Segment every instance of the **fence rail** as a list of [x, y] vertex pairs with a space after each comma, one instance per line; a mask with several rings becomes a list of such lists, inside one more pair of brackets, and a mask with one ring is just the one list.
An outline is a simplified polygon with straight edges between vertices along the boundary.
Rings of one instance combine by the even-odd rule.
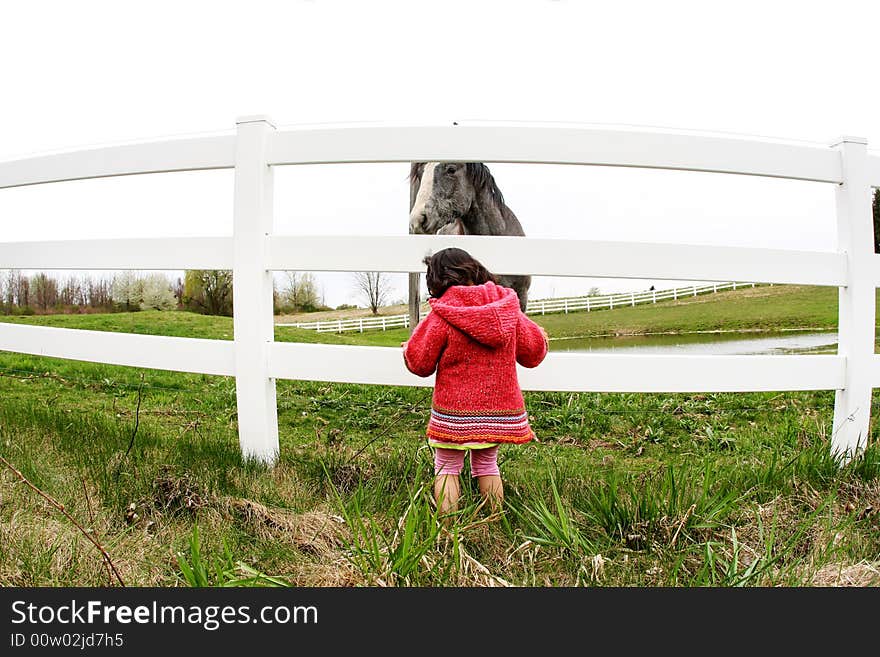
[[[238, 119], [235, 134], [153, 141], [0, 162], [0, 188], [112, 176], [228, 168], [235, 169], [233, 236], [228, 238], [56, 241], [0, 244], [0, 268], [45, 269], [145, 269], [232, 268], [234, 280], [234, 341], [121, 334], [0, 323], [0, 350], [129, 366], [235, 376], [239, 441], [244, 456], [274, 463], [279, 450], [275, 378], [417, 386], [433, 386], [433, 377], [419, 378], [404, 369], [399, 349], [283, 343], [273, 341], [272, 271], [283, 270], [424, 272], [423, 256], [450, 245], [466, 249], [496, 273], [696, 281], [747, 281], [835, 286], [839, 288], [839, 354], [823, 356], [665, 356], [550, 353], [539, 369], [519, 369], [521, 383], [526, 390], [661, 392], [835, 389], [830, 449], [848, 458], [867, 445], [872, 388], [880, 384], [880, 356], [874, 356], [874, 295], [880, 279], [880, 256], [874, 255], [870, 187], [880, 187], [880, 157], [869, 153], [864, 139], [846, 137], [829, 147], [656, 131], [608, 129], [554, 124], [466, 123], [443, 126], [390, 126], [295, 128], [279, 130], [264, 116]], [[836, 197], [837, 251], [824, 252], [674, 244], [470, 236], [306, 236], [273, 234], [273, 174], [275, 166], [300, 164], [423, 161], [427, 160], [545, 163], [653, 168], [766, 176], [829, 184]]]
[[408, 313], [399, 315], [345, 319], [317, 321], [312, 322], [278, 323], [277, 326], [287, 326], [316, 331], [320, 333], [330, 332], [339, 333], [353, 331], [363, 332], [367, 330], [386, 330], [394, 328], [409, 327], [410, 322]]
[[[692, 285], [683, 287], [639, 292], [629, 292], [601, 296], [597, 295], [530, 301], [525, 312], [532, 315], [544, 315], [548, 313], [563, 313], [609, 309], [679, 299], [727, 290], [734, 290], [746, 287], [755, 287], [755, 283], [725, 282], [698, 286]], [[392, 328], [409, 327], [409, 314], [400, 314], [387, 316], [344, 319], [328, 319], [323, 321], [282, 323], [276, 325], [326, 332], [337, 333], [372, 330], [387, 330]]]
[[558, 312], [567, 313], [577, 311], [587, 311], [603, 309], [613, 309], [617, 307], [633, 306], [661, 301], [678, 299], [726, 290], [734, 290], [746, 287], [754, 287], [756, 283], [724, 282], [699, 286], [693, 285], [684, 287], [600, 296], [590, 296], [558, 299], [540, 300], [530, 303], [526, 310], [526, 314], [544, 314]]

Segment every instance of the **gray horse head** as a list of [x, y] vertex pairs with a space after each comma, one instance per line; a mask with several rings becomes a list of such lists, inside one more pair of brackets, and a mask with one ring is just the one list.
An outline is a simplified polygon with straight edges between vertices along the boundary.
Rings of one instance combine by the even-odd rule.
[[[487, 166], [478, 162], [413, 162], [410, 171], [410, 204], [409, 233], [414, 234], [452, 234], [524, 236], [522, 227], [516, 216], [507, 206]], [[514, 289], [519, 296], [521, 308], [525, 311], [531, 276], [500, 276], [501, 284]]]
[[416, 234], [435, 234], [444, 227], [461, 221], [463, 217], [471, 211], [477, 193], [467, 170], [468, 165], [458, 162], [428, 162], [414, 165], [413, 172], [416, 176], [411, 182], [415, 196], [411, 199], [410, 232]]

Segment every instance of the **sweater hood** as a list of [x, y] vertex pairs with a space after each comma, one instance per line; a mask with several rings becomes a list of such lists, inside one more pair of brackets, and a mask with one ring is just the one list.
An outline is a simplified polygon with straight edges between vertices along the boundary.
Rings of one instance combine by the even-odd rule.
[[518, 296], [512, 289], [496, 285], [490, 281], [482, 285], [466, 286], [451, 286], [440, 298], [428, 300], [432, 311], [458, 329], [478, 342], [496, 349], [506, 344], [514, 334], [517, 324], [520, 310]]

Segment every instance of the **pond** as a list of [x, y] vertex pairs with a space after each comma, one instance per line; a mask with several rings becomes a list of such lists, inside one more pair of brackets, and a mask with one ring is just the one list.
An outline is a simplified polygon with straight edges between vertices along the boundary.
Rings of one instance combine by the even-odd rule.
[[808, 331], [789, 330], [783, 331], [739, 332], [720, 332], [603, 337], [552, 339], [550, 345], [551, 351], [560, 351], [594, 353], [685, 354], [736, 355], [770, 355], [836, 353], [838, 335], [836, 331]]

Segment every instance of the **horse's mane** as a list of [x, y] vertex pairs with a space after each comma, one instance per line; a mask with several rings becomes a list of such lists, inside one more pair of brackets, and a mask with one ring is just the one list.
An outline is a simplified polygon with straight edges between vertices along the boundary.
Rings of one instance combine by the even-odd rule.
[[480, 194], [487, 191], [491, 199], [501, 208], [506, 207], [503, 196], [487, 166], [482, 163], [466, 163], [467, 173], [474, 186], [476, 193]]
[[[494, 203], [501, 209], [506, 208], [502, 192], [498, 187], [491, 173], [485, 164], [478, 162], [468, 162], [466, 165], [466, 174], [474, 187], [475, 191], [478, 195], [486, 191]], [[411, 166], [409, 179], [412, 190], [419, 184], [426, 162], [414, 162]]]

